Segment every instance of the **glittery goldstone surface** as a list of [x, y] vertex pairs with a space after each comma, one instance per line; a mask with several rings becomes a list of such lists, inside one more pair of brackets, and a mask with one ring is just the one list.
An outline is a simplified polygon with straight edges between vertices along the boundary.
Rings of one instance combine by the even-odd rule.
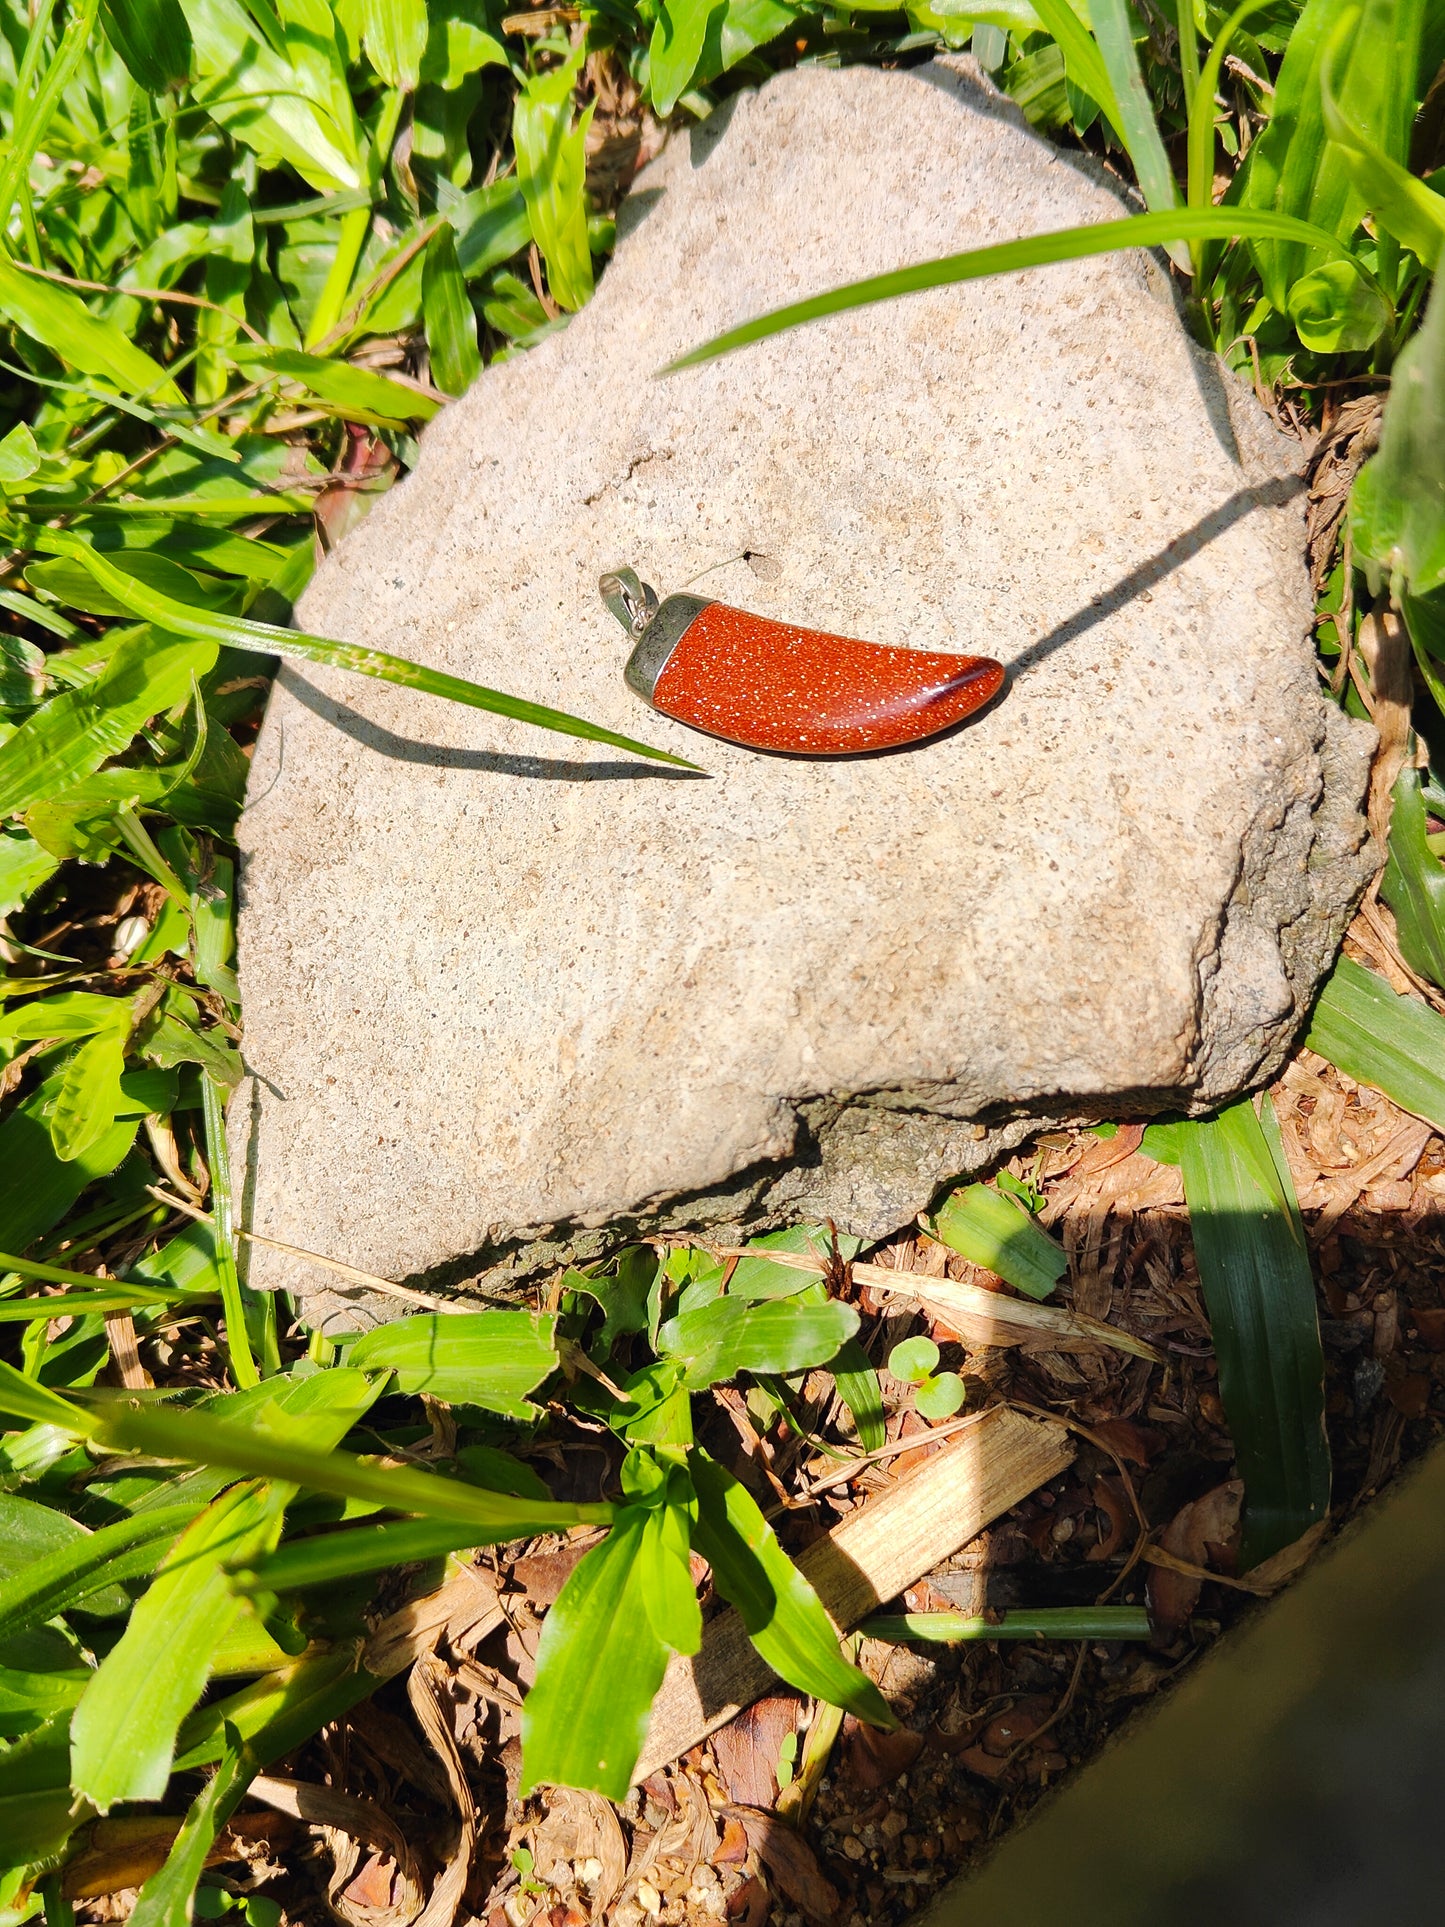
[[967, 717], [996, 695], [1005, 679], [1001, 664], [990, 659], [876, 645], [765, 618], [716, 602], [698, 614], [674, 649], [655, 684], [653, 703], [663, 713], [718, 737], [755, 748], [806, 755], [838, 755], [885, 749], [927, 738]]

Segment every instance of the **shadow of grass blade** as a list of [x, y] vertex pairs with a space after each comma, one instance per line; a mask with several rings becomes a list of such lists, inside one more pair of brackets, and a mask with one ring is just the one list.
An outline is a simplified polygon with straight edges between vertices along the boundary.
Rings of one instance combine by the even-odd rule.
[[1340, 958], [1318, 999], [1305, 1040], [1306, 1045], [1357, 1081], [1374, 1086], [1404, 1109], [1445, 1131], [1445, 1017], [1424, 1003], [1395, 993], [1383, 979], [1346, 957]]
[[127, 608], [171, 634], [251, 651], [342, 668], [584, 740], [596, 742], [699, 775], [705, 773], [688, 760], [549, 707], [523, 700], [382, 652], [237, 617], [217, 616], [179, 603], [116, 568], [80, 538], [48, 530], [37, 537], [37, 545], [50, 552], [74, 556]]
[[1180, 1125], [1181, 1165], [1203, 1295], [1218, 1359], [1220, 1394], [1245, 1488], [1241, 1566], [1246, 1570], [1295, 1540], [1328, 1513], [1331, 1463], [1324, 1427], [1323, 1361], [1312, 1272], [1302, 1223], [1271, 1104], [1265, 1096], [1258, 1118], [1248, 1098], [1208, 1120]]
[[1264, 236], [1303, 242], [1348, 262], [1366, 286], [1384, 299], [1373, 276], [1332, 233], [1291, 216], [1264, 211], [1249, 212], [1233, 207], [1170, 209], [1052, 232], [944, 257], [861, 280], [767, 313], [717, 336], [657, 370], [658, 377], [673, 374], [797, 326], [835, 314], [912, 293], [1123, 249], [1164, 245], [1176, 241]]

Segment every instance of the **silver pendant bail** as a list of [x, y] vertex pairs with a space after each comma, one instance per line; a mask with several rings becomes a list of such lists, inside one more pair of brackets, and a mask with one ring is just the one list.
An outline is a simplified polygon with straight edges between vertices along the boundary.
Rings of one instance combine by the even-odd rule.
[[625, 567], [603, 575], [599, 580], [599, 590], [607, 608], [633, 637], [640, 637], [658, 610], [660, 600], [651, 586], [643, 583], [633, 569]]

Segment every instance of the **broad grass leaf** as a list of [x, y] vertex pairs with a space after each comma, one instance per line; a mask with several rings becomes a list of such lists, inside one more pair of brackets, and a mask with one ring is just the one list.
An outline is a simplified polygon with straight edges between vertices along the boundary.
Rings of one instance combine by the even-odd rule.
[[0, 1038], [13, 1043], [41, 1039], [83, 1038], [101, 1032], [127, 1031], [130, 1021], [130, 1006], [126, 998], [96, 992], [64, 991], [47, 996], [37, 997], [18, 1005], [0, 1017]]
[[666, 1466], [664, 1496], [648, 1510], [640, 1557], [643, 1567], [642, 1590], [649, 1619], [655, 1635], [674, 1650], [691, 1656], [699, 1650], [702, 1637], [702, 1618], [690, 1562], [690, 1542], [698, 1511], [690, 1477], [684, 1466]]
[[879, 1451], [886, 1443], [885, 1417], [879, 1376], [862, 1345], [855, 1337], [846, 1341], [829, 1364], [839, 1395], [853, 1419], [859, 1442], [866, 1452]]
[[194, 40], [197, 80], [192, 97], [266, 164], [289, 163], [316, 191], [358, 189], [366, 185], [362, 145], [331, 10], [324, 0], [284, 0], [279, 15], [259, 4], [253, 10], [238, 0], [181, 0]]
[[939, 1209], [933, 1220], [933, 1234], [951, 1249], [994, 1273], [1036, 1300], [1049, 1297], [1067, 1268], [1067, 1256], [1055, 1240], [1016, 1202], [985, 1185], [975, 1184], [952, 1194]]
[[[502, 1494], [409, 1467], [381, 1466], [339, 1451], [319, 1451], [219, 1417], [159, 1409], [107, 1407], [85, 1422], [115, 1450], [171, 1458], [245, 1475], [282, 1479], [313, 1491], [373, 1502], [390, 1510], [462, 1522], [475, 1532], [474, 1544], [498, 1543], [527, 1534], [611, 1521], [612, 1508], [605, 1504], [575, 1504]], [[0, 1409], [5, 1409], [6, 1382], [0, 1374]]]
[[660, 0], [649, 49], [649, 89], [654, 110], [663, 120], [672, 112], [679, 98], [688, 88], [702, 62], [708, 20], [713, 8], [712, 0]]
[[360, 1645], [343, 1640], [303, 1657], [287, 1669], [267, 1675], [224, 1698], [209, 1701], [184, 1723], [177, 1744], [176, 1771], [187, 1771], [224, 1758], [229, 1738], [240, 1738], [262, 1767], [287, 1753], [374, 1692], [381, 1682], [359, 1665]]
[[1343, 261], [1324, 262], [1301, 277], [1291, 288], [1287, 311], [1303, 345], [1318, 353], [1359, 353], [1369, 348], [1384, 332], [1392, 319], [1390, 306]]
[[114, 1170], [130, 1150], [139, 1127], [136, 1118], [120, 1119], [92, 1146], [66, 1163], [56, 1156], [48, 1122], [64, 1073], [56, 1072], [21, 1100], [0, 1122], [0, 1249], [23, 1252], [36, 1238], [56, 1225], [90, 1183]]
[[1421, 790], [1419, 770], [1406, 766], [1395, 783], [1389, 837], [1389, 860], [1381, 882], [1380, 894], [1395, 916], [1400, 952], [1412, 969], [1437, 985], [1445, 986], [1445, 868], [1428, 846], [1426, 810]]
[[0, 711], [30, 708], [40, 699], [45, 671], [45, 653], [26, 638], [7, 632], [0, 639]]
[[[1070, 0], [1044, 0], [1031, 10], [1060, 49], [1069, 78], [1099, 105], [1121, 141], [1127, 142], [1125, 120], [1115, 93], [1115, 77], [1104, 51], [1104, 41], [1093, 38]], [[1110, 57], [1118, 54], [1117, 34], [1110, 42]], [[1133, 61], [1132, 40], [1125, 40], [1128, 60]], [[1121, 30], [1127, 36], [1127, 20]], [[1015, 29], [1022, 35], [1028, 28]], [[1116, 60], [1121, 72], [1124, 65]], [[1100, 30], [1096, 19], [1095, 32]]]
[[585, 50], [579, 48], [561, 67], [531, 76], [516, 102], [512, 129], [520, 186], [526, 203], [533, 236], [546, 263], [551, 296], [562, 309], [574, 311], [585, 305], [594, 290], [584, 194], [586, 165], [585, 141], [593, 110], [591, 105], [573, 125], [573, 94]]
[[124, 1037], [114, 1031], [101, 1033], [82, 1043], [69, 1059], [61, 1073], [49, 1119], [52, 1142], [61, 1161], [69, 1164], [91, 1149], [114, 1127], [118, 1112], [126, 1105], [120, 1082], [125, 1066]]
[[1304, 1042], [1355, 1080], [1376, 1087], [1401, 1107], [1445, 1130], [1445, 1017], [1417, 999], [1397, 995], [1384, 980], [1347, 957], [1341, 956], [1318, 998]]
[[1422, 598], [1445, 584], [1445, 302], [1437, 285], [1432, 287], [1422, 326], [1396, 360], [1377, 453], [1358, 473], [1351, 493], [1350, 526], [1357, 557], [1388, 577], [1394, 591]]
[[[229, 586], [204, 578], [165, 556], [146, 549], [120, 549], [107, 552], [112, 565], [140, 582], [186, 603], [211, 608], [225, 607], [233, 598]], [[131, 613], [125, 603], [106, 591], [79, 561], [64, 557], [28, 565], [24, 576], [29, 587], [46, 592], [69, 607], [104, 616], [123, 616]]]
[[27, 423], [21, 421], [0, 440], [0, 489], [8, 491], [33, 476], [42, 465], [42, 458], [32, 431]]
[[34, 274], [26, 273], [0, 254], [0, 314], [32, 336], [63, 361], [85, 373], [107, 379], [125, 394], [142, 394], [150, 399], [178, 403], [183, 399], [171, 376], [112, 323], [91, 314], [76, 294]]
[[[199, 1509], [199, 1504], [161, 1505], [88, 1532], [71, 1520], [72, 1534], [46, 1551], [38, 1549], [0, 1582], [0, 1641], [75, 1609], [101, 1617], [129, 1611], [132, 1603], [121, 1583], [151, 1574]], [[7, 1529], [14, 1515], [0, 1515]]]
[[[542, 705], [513, 698], [445, 673], [376, 651], [237, 617], [214, 616], [188, 607], [138, 583], [76, 537], [48, 530], [39, 540], [50, 550], [82, 557], [93, 574], [116, 595], [169, 631], [213, 644], [326, 663], [579, 738], [602, 743], [687, 770], [697, 769], [687, 760]], [[36, 719], [32, 718], [0, 752], [0, 813], [4, 813], [8, 797], [5, 786], [8, 753]], [[204, 673], [208, 658], [195, 673]]]
[[21, 830], [0, 829], [0, 918], [6, 917], [23, 906], [54, 873], [59, 861]]
[[747, 1489], [697, 1447], [687, 1459], [699, 1503], [693, 1537], [694, 1546], [710, 1564], [718, 1591], [736, 1608], [756, 1649], [779, 1676], [800, 1690], [854, 1713], [857, 1718], [888, 1729], [897, 1723], [874, 1683], [841, 1654], [837, 1631], [814, 1590], [783, 1549]]
[[178, 0], [101, 0], [100, 15], [106, 36], [139, 86], [152, 94], [159, 94], [189, 78], [192, 52], [191, 31]]
[[427, 247], [423, 277], [423, 307], [432, 372], [436, 384], [447, 394], [461, 396], [481, 371], [481, 359], [477, 341], [476, 319], [459, 263], [454, 235], [450, 226], [442, 226]]
[[526, 202], [514, 178], [509, 178], [472, 192], [454, 203], [438, 202], [455, 232], [458, 264], [468, 281], [480, 277], [525, 249], [532, 234]]
[[360, 0], [363, 42], [367, 57], [377, 74], [390, 86], [409, 92], [417, 87], [423, 55], [427, 48], [429, 26], [427, 0]]
[[197, 1794], [161, 1868], [144, 1882], [129, 1917], [129, 1927], [189, 1927], [193, 1912], [195, 1890], [222, 1826], [235, 1810], [260, 1765], [245, 1749], [226, 1753], [219, 1770]]
[[[1390, 160], [1406, 163], [1426, 0], [1308, 0], [1291, 33], [1276, 81], [1272, 117], [1252, 147], [1240, 201], [1243, 210], [1267, 210], [1297, 216], [1345, 241], [1355, 233], [1366, 207], [1346, 155], [1329, 140], [1324, 117], [1325, 76], [1328, 71], [1342, 116]], [[1287, 313], [1291, 289], [1322, 258], [1315, 250], [1292, 239], [1256, 239], [1250, 244], [1271, 304]]]
[[60, 1852], [78, 1820], [70, 1784], [69, 1713], [59, 1712], [0, 1751], [0, 1868], [10, 1869], [30, 1866]]
[[397, 1390], [411, 1395], [424, 1394], [452, 1403], [476, 1405], [521, 1420], [538, 1415], [526, 1396], [557, 1368], [556, 1317], [528, 1312], [499, 1310], [473, 1313], [415, 1315], [377, 1327], [363, 1335], [350, 1349], [350, 1362], [365, 1369], [393, 1371]]
[[626, 1797], [645, 1737], [652, 1703], [667, 1667], [668, 1648], [652, 1629], [645, 1594], [648, 1565], [643, 1558], [649, 1515], [639, 1507], [622, 1508], [606, 1538], [583, 1557], [545, 1617], [537, 1657], [537, 1674], [522, 1710], [523, 1765], [519, 1796], [524, 1798], [542, 1784], [570, 1786], [619, 1801]]
[[708, 11], [703, 53], [693, 79], [700, 85], [711, 81], [744, 59], [757, 48], [768, 44], [788, 29], [798, 17], [799, 8], [780, 4], [780, 0], [724, 0], [724, 4], [716, 4]]
[[1296, 1540], [1329, 1512], [1330, 1458], [1324, 1425], [1324, 1366], [1308, 1247], [1272, 1107], [1266, 1095], [1257, 1118], [1252, 1101], [1242, 1100], [1212, 1119], [1181, 1124], [1181, 1166], [1203, 1295], [1219, 1366], [1220, 1394], [1245, 1489], [1242, 1561], [1245, 1570]]
[[120, 1640], [105, 1657], [85, 1693], [72, 1721], [72, 1777], [75, 1787], [103, 1813], [118, 1801], [162, 1799], [170, 1776], [177, 1732], [206, 1685], [215, 1651], [242, 1607], [228, 1584], [225, 1565], [252, 1562], [280, 1529], [281, 1509], [277, 1494], [261, 1483], [246, 1482], [222, 1494], [184, 1531], [133, 1612]]
[[1177, 240], [1264, 238], [1291, 240], [1329, 256], [1355, 261], [1355, 271], [1374, 286], [1374, 278], [1332, 232], [1275, 210], [1222, 206], [1170, 209], [1042, 234], [944, 257], [860, 280], [763, 314], [698, 346], [658, 370], [661, 375], [676, 373], [805, 323], [912, 293], [1127, 248], [1164, 245]]
[[684, 1361], [686, 1387], [695, 1390], [735, 1377], [740, 1371], [790, 1374], [830, 1362], [847, 1340], [856, 1336], [859, 1320], [854, 1308], [834, 1302], [803, 1303], [796, 1297], [756, 1303], [725, 1297], [663, 1322], [658, 1333], [659, 1349]]
[[[86, 1528], [61, 1510], [10, 1492], [0, 1494], [0, 1642], [10, 1639], [18, 1629], [12, 1622], [4, 1604], [10, 1583], [19, 1578], [24, 1585], [30, 1583], [35, 1567], [52, 1554], [59, 1553], [63, 1559], [84, 1548], [93, 1535]], [[129, 1610], [130, 1597], [111, 1579], [88, 1596], [87, 1610], [102, 1616]], [[68, 1610], [72, 1601], [53, 1610]], [[34, 1624], [52, 1616], [48, 1611]]]
[[597, 1341], [605, 1358], [618, 1336], [648, 1329], [648, 1298], [659, 1269], [657, 1256], [648, 1246], [627, 1247], [607, 1268], [565, 1272], [561, 1289], [591, 1296], [603, 1309], [604, 1319]]
[[[204, 673], [214, 659], [215, 643], [140, 629], [123, 640], [99, 675], [89, 683], [56, 696], [32, 715], [0, 749], [0, 815], [15, 814], [94, 773], [105, 760], [122, 752], [149, 718], [168, 709], [187, 695], [193, 677]], [[116, 570], [120, 582], [129, 580]]]
[[[796, 1295], [818, 1283], [818, 1274], [768, 1261], [765, 1254], [771, 1250], [813, 1256], [828, 1262], [834, 1251], [834, 1238], [826, 1228], [815, 1226], [794, 1226], [748, 1240], [748, 1255], [737, 1260], [727, 1286], [730, 1297], [758, 1300]], [[844, 1235], [836, 1239], [838, 1255], [845, 1260], [855, 1257], [862, 1244], [861, 1239]]]

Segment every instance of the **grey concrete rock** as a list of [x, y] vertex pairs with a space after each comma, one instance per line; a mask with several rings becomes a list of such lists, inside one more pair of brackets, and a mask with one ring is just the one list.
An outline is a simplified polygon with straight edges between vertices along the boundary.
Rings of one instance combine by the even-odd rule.
[[[678, 352], [762, 310], [865, 274], [1016, 235], [1118, 216], [1118, 190], [1036, 138], [974, 72], [941, 63], [907, 72], [805, 70], [780, 77], [669, 146], [624, 207], [618, 253], [590, 307], [534, 350], [491, 369], [425, 433], [418, 468], [327, 561], [300, 609], [306, 628], [392, 649], [698, 757], [705, 782], [343, 674], [283, 671], [257, 750], [246, 817], [240, 950], [252, 1085], [234, 1109], [249, 1221], [258, 1232], [392, 1278], [521, 1278], [567, 1251], [598, 1250], [616, 1230], [820, 1217], [873, 1239], [909, 1220], [948, 1178], [980, 1165], [1038, 1120], [1202, 1109], [1259, 1080], [1280, 1064], [1372, 863], [1359, 810], [1372, 736], [1320, 700], [1310, 649], [1298, 457], [1243, 388], [1187, 339], [1157, 261], [1141, 252], [1067, 264], [845, 314], [663, 382], [652, 373]], [[597, 600], [598, 573], [629, 561], [663, 592], [746, 548], [782, 564], [766, 583], [740, 563], [707, 578], [708, 592], [773, 616], [875, 640], [994, 654], [1011, 666], [1006, 696], [956, 735], [901, 755], [839, 763], [771, 759], [699, 737], [639, 706], [620, 679], [627, 641]], [[311, 1266], [253, 1247], [252, 1282], [296, 1289], [340, 1330], [372, 1315]]]

